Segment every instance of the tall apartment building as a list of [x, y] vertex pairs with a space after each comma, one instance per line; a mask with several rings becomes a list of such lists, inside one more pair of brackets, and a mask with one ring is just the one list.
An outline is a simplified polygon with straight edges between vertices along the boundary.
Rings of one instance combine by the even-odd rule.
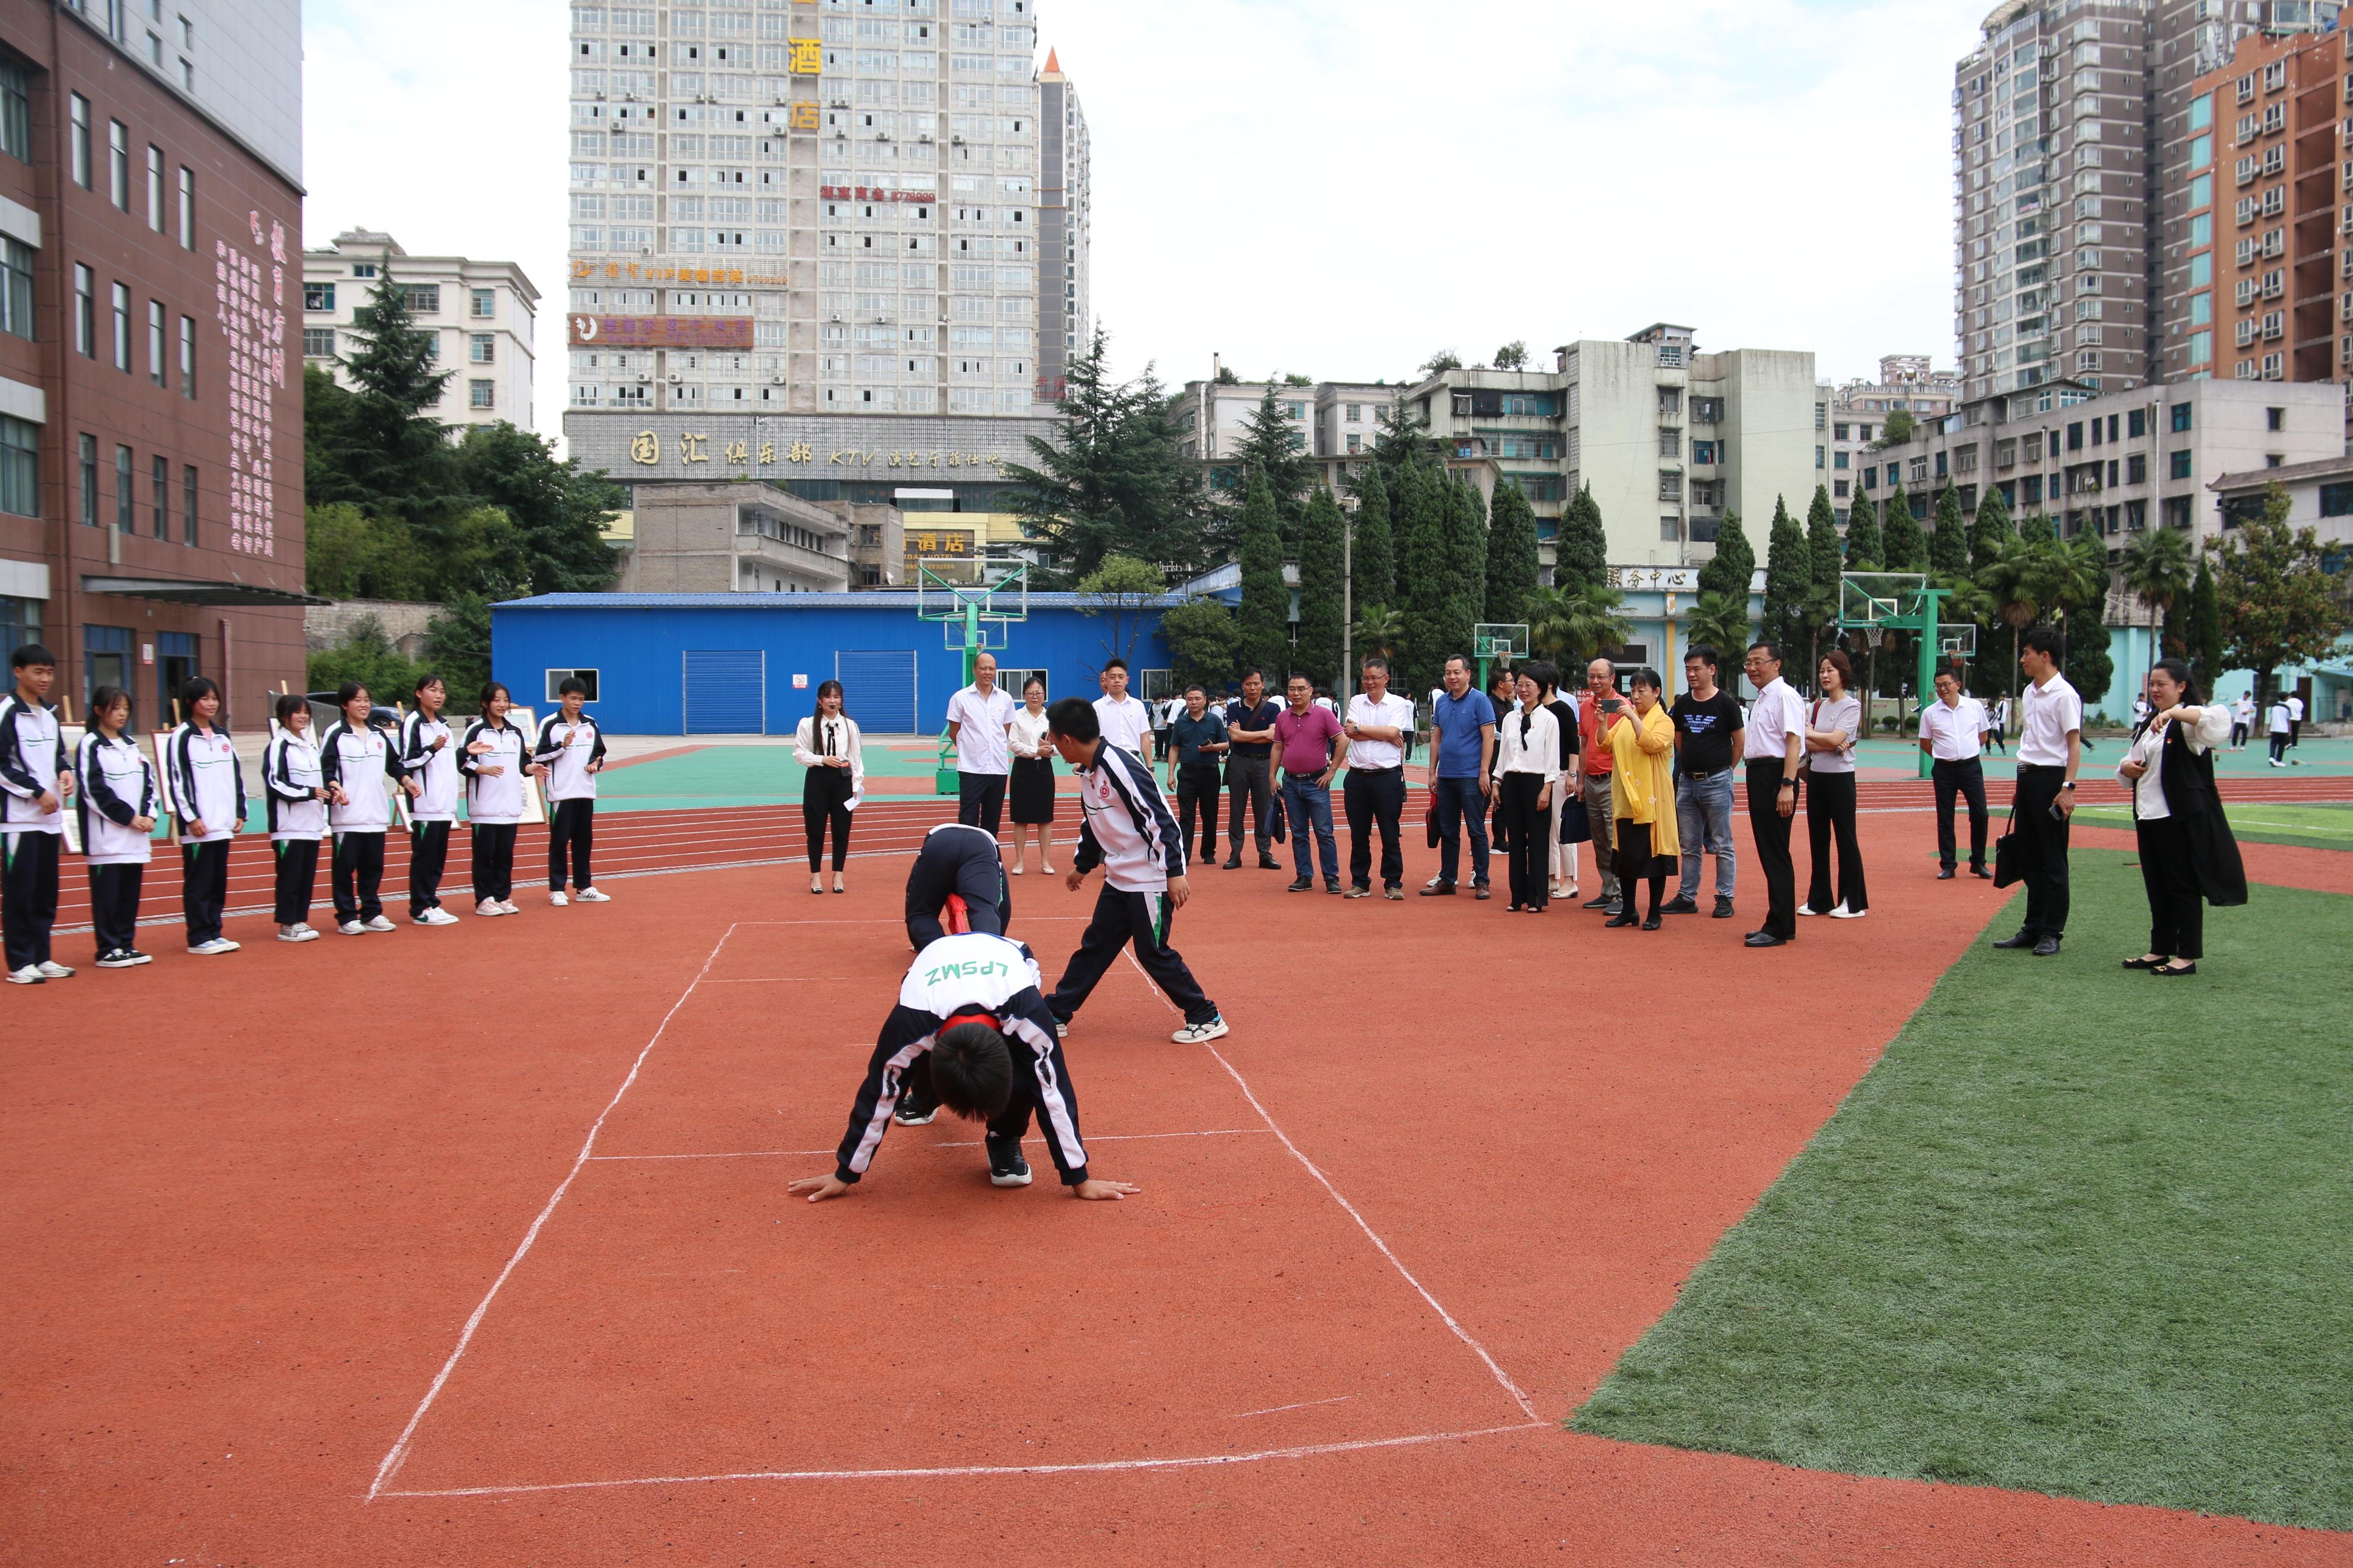
[[1085, 350], [1091, 329], [1091, 147], [1087, 125], [1074, 88], [1060, 68], [1058, 55], [1050, 49], [1046, 67], [1039, 77], [1039, 170], [1038, 216], [1039, 259], [1037, 403], [1051, 405], [1063, 396], [1070, 363]]
[[1943, 418], [1959, 408], [1962, 391], [1958, 373], [1933, 370], [1931, 355], [1882, 355], [1877, 379], [1858, 378], [1826, 391], [1829, 405], [1829, 484], [1838, 521], [1844, 526], [1867, 455], [1885, 433], [1889, 416], [1903, 412], [1921, 423]]
[[337, 236], [330, 247], [303, 252], [301, 356], [350, 384], [340, 357], [354, 350], [347, 336], [356, 313], [376, 288], [379, 268], [388, 264], [418, 328], [431, 334], [438, 365], [456, 371], [433, 415], [452, 426], [507, 420], [529, 429], [533, 417], [536, 289], [517, 264], [450, 256], [411, 256], [387, 233], [355, 228]]
[[135, 6], [120, 0], [0, 0], [0, 641], [43, 640], [64, 662], [56, 693], [81, 713], [97, 685], [129, 689], [141, 726], [167, 721], [179, 683], [199, 672], [221, 681], [235, 721], [259, 725], [268, 691], [304, 678], [301, 429], [297, 344], [301, 197], [300, 15], [297, 0], [177, 0]]

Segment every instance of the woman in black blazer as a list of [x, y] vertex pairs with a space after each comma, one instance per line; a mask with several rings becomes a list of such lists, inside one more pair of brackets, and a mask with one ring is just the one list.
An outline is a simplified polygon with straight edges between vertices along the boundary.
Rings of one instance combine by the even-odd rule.
[[2190, 672], [2184, 660], [2168, 658], [2156, 662], [2147, 679], [2149, 715], [2137, 724], [2117, 775], [2132, 789], [2138, 852], [2152, 921], [2149, 951], [2123, 963], [2161, 977], [2194, 974], [2202, 952], [2202, 903], [2222, 907], [2246, 904], [2248, 896], [2242, 863], [2221, 805], [2214, 779], [2213, 751], [2228, 742], [2232, 719], [2226, 705], [2195, 705]]

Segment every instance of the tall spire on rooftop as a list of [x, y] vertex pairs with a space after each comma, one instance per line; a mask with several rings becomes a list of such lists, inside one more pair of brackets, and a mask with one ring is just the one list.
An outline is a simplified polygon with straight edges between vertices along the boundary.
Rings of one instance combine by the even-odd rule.
[[1050, 46], [1049, 58], [1039, 79], [1062, 79], [1057, 51]]

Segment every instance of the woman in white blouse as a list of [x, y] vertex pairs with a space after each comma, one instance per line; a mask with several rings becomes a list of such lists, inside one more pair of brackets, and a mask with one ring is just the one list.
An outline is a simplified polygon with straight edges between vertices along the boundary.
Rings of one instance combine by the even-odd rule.
[[2243, 868], [2214, 784], [2212, 752], [2230, 738], [2232, 715], [2223, 704], [2194, 705], [2190, 671], [2183, 659], [2158, 660], [2146, 680], [2150, 716], [2136, 730], [2117, 775], [2132, 787], [2138, 852], [2152, 921], [2149, 950], [2139, 958], [2123, 960], [2124, 966], [2167, 977], [2194, 974], [2202, 952], [2202, 901], [2219, 906], [2242, 905], [2248, 900]]
[[1543, 912], [1548, 904], [1549, 811], [1560, 775], [1557, 720], [1544, 704], [1544, 687], [1528, 673], [1517, 676], [1518, 708], [1498, 720], [1495, 772], [1503, 817], [1508, 833], [1506, 858], [1512, 911]]
[[833, 830], [833, 892], [846, 892], [844, 871], [853, 812], [863, 795], [862, 746], [859, 728], [843, 711], [843, 688], [838, 679], [827, 679], [818, 688], [816, 713], [798, 721], [795, 738], [794, 757], [805, 768], [803, 812], [813, 895], [824, 893], [819, 866], [828, 823]]
[[[1796, 912], [1801, 916], [1828, 914], [1834, 918], [1860, 918], [1868, 911], [1867, 893], [1859, 847], [1854, 746], [1862, 723], [1862, 705], [1852, 690], [1852, 665], [1844, 652], [1833, 649], [1821, 659], [1818, 672], [1821, 695], [1810, 706], [1804, 733], [1808, 761], [1806, 803], [1811, 857], [1811, 879], [1808, 897]], [[1839, 852], [1838, 898], [1832, 898], [1831, 847], [1834, 836]]]
[[1046, 687], [1042, 678], [1033, 673], [1023, 681], [1021, 707], [1015, 712], [1008, 736], [1012, 760], [1008, 795], [1013, 847], [1010, 874], [1023, 875], [1027, 839], [1033, 829], [1038, 842], [1041, 874], [1052, 875], [1051, 841], [1055, 803], [1054, 748], [1047, 737], [1045, 711]]

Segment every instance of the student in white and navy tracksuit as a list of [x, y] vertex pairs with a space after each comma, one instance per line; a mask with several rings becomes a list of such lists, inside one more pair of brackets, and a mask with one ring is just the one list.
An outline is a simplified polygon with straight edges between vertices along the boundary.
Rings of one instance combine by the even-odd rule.
[[182, 687], [182, 710], [191, 715], [167, 736], [163, 764], [174, 813], [179, 818], [183, 857], [184, 910], [190, 952], [208, 955], [236, 951], [237, 944], [221, 935], [230, 845], [244, 825], [247, 810], [240, 763], [229, 733], [217, 722], [223, 703], [216, 684], [208, 678], [195, 676]]
[[1018, 1148], [1034, 1111], [1060, 1180], [1082, 1196], [1111, 1196], [1099, 1189], [1120, 1184], [1091, 1183], [1073, 1092], [1051, 1015], [1040, 994], [1038, 964], [1025, 945], [999, 936], [967, 932], [946, 937], [923, 949], [905, 975], [895, 1005], [885, 1020], [855, 1101], [832, 1176], [794, 1183], [791, 1190], [820, 1197], [839, 1195], [863, 1177], [888, 1128], [901, 1093], [920, 1089], [930, 1100], [943, 1088], [930, 1058], [943, 1037], [963, 1023], [984, 1023], [999, 1036], [1010, 1067], [1010, 1095], [987, 1121], [992, 1182], [1000, 1186], [1027, 1185], [1029, 1173]]
[[11, 661], [15, 686], [0, 706], [0, 921], [9, 976], [28, 984], [71, 973], [51, 959], [51, 933], [58, 908], [64, 795], [71, 790], [71, 768], [56, 714], [45, 699], [57, 665], [54, 655], [37, 644], [28, 644], [16, 651]]
[[600, 727], [582, 710], [586, 685], [575, 677], [565, 679], [559, 687], [564, 707], [542, 726], [533, 761], [547, 768], [543, 788], [552, 805], [548, 879], [553, 901], [565, 903], [567, 878], [582, 901], [603, 902], [608, 897], [594, 888], [590, 867], [596, 779], [607, 752]]
[[412, 922], [431, 925], [452, 923], [456, 918], [443, 911], [438, 889], [445, 868], [459, 791], [459, 747], [450, 725], [440, 716], [448, 693], [440, 677], [422, 675], [415, 686], [416, 709], [404, 717], [400, 736], [401, 762], [416, 787], [409, 808], [411, 847], [408, 901]]
[[160, 801], [153, 771], [136, 741], [126, 733], [132, 711], [128, 692], [108, 685], [93, 692], [89, 711], [92, 722], [79, 744], [76, 771], [82, 785], [75, 804], [90, 889], [97, 966], [103, 968], [129, 967], [151, 962], [134, 944], [143, 871], [152, 859], [152, 834]]
[[320, 744], [322, 780], [329, 791], [328, 822], [333, 837], [331, 884], [337, 921], [345, 934], [394, 929], [384, 918], [379, 893], [391, 808], [388, 784], [406, 781], [396, 741], [368, 722], [373, 700], [366, 689], [347, 682], [338, 694], [345, 716], [331, 726]]
[[1184, 884], [1185, 858], [1180, 833], [1148, 765], [1138, 755], [1103, 740], [1094, 708], [1081, 698], [1060, 699], [1049, 709], [1050, 728], [1062, 756], [1076, 768], [1082, 811], [1081, 842], [1067, 884], [1074, 889], [1093, 866], [1103, 865], [1105, 877], [1091, 921], [1048, 1002], [1056, 1018], [1067, 1024], [1129, 942], [1142, 967], [1187, 1019], [1179, 1041], [1205, 1040], [1228, 1032], [1217, 1006], [1201, 991], [1181, 956], [1166, 943], [1176, 906], [1188, 894]]
[[959, 822], [937, 825], [929, 831], [910, 869], [905, 889], [904, 916], [911, 945], [917, 951], [960, 930], [1003, 936], [1009, 928], [1011, 914], [1009, 889], [997, 839], [984, 827]]
[[530, 749], [520, 727], [507, 721], [512, 697], [503, 683], [492, 681], [480, 695], [481, 716], [468, 726], [455, 762], [463, 779], [471, 833], [471, 876], [479, 916], [519, 913], [512, 903], [513, 858], [518, 826], [523, 818], [528, 796], [526, 781], [531, 766]]
[[297, 942], [316, 939], [307, 921], [314, 899], [320, 842], [327, 831], [327, 792], [320, 753], [310, 734], [311, 716], [307, 696], [280, 695], [274, 707], [279, 731], [264, 752], [264, 777], [267, 823], [274, 857], [274, 916], [281, 940]]

